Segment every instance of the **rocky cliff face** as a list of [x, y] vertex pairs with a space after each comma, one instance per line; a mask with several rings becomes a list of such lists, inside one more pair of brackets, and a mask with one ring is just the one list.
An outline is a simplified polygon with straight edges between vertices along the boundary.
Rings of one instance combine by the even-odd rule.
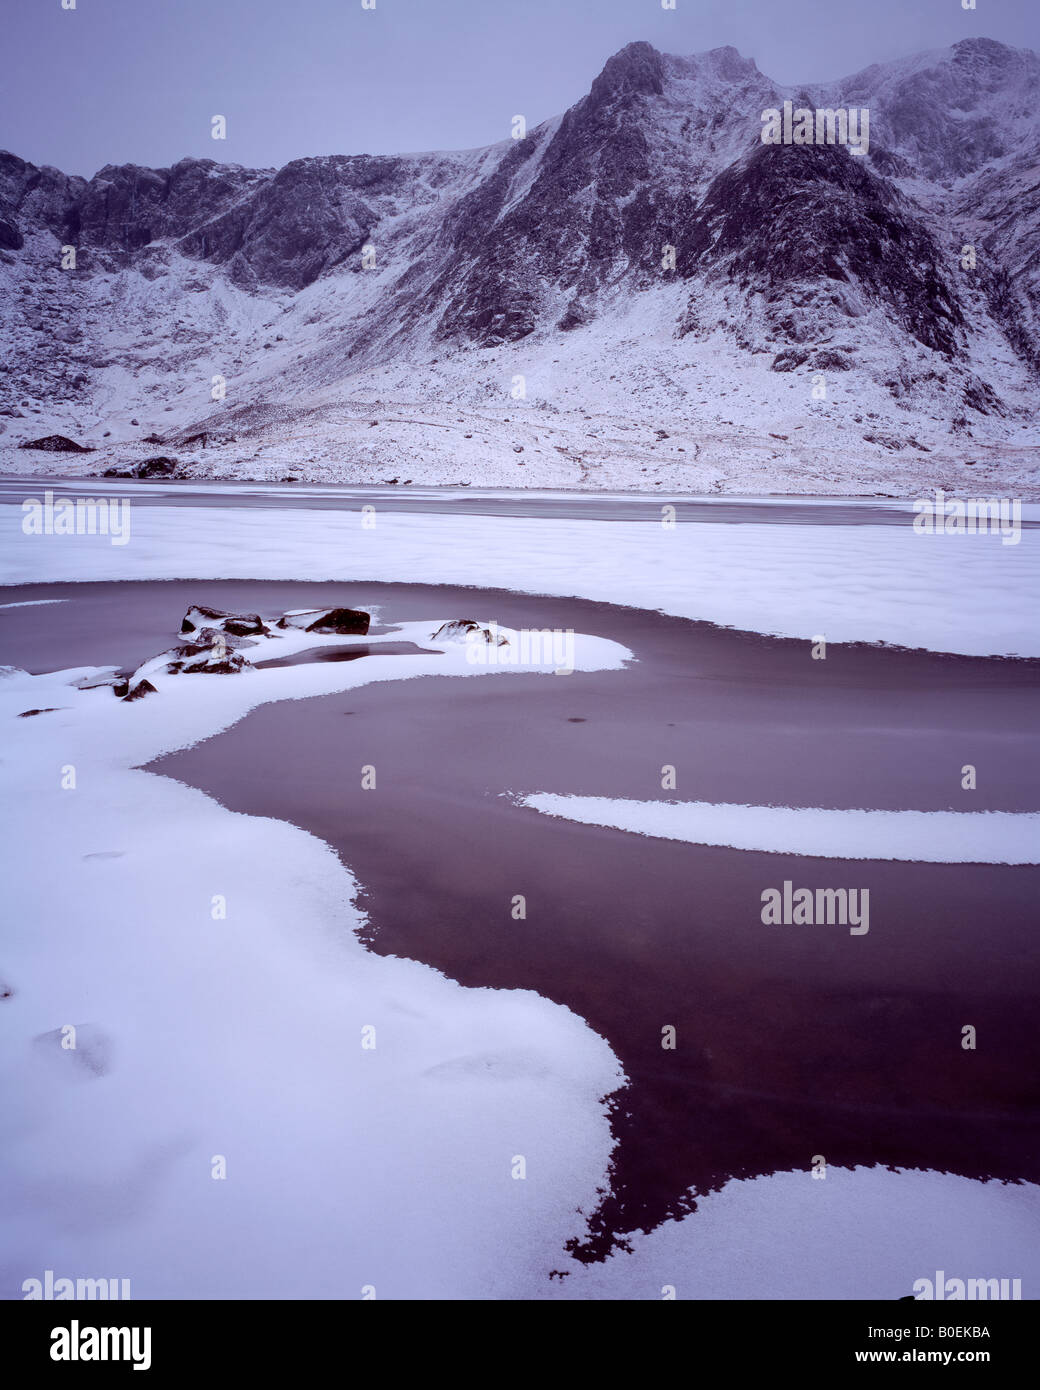
[[[850, 448], [869, 459], [907, 450], [956, 458], [1001, 450], [1025, 468], [1034, 446], [1040, 348], [1040, 59], [983, 38], [870, 69], [830, 85], [784, 90], [731, 48], [677, 58], [636, 42], [615, 55], [572, 109], [517, 139], [476, 151], [394, 157], [332, 156], [297, 160], [275, 172], [186, 158], [168, 170], [108, 166], [86, 181], [0, 153], [0, 330], [8, 366], [0, 384], [0, 448], [56, 431], [132, 450], [148, 431], [173, 448], [204, 431], [219, 451], [184, 459], [187, 471], [247, 467], [268, 476], [324, 459], [323, 473], [379, 477], [396, 455], [354, 418], [378, 401], [421, 403], [428, 419], [399, 421], [398, 454], [461, 481], [502, 481], [472, 466], [459, 429], [451, 445], [435, 431], [485, 418], [484, 442], [499, 459], [498, 424], [520, 425], [529, 449], [539, 417], [555, 473], [517, 479], [590, 485], [604, 479], [602, 435], [630, 418], [687, 444], [671, 446], [669, 481], [728, 486], [692, 467], [705, 443], [747, 460], [757, 450], [797, 472], [794, 450], [818, 472], [830, 451], [836, 482]], [[840, 146], [762, 145], [761, 112], [789, 101], [812, 108], [868, 108], [870, 151], [859, 158]], [[632, 440], [631, 484], [648, 484], [661, 459]], [[594, 432], [577, 429], [590, 413], [609, 423]], [[619, 436], [610, 481], [618, 482], [624, 442]], [[824, 396], [810, 394], [810, 381], [823, 374]]]

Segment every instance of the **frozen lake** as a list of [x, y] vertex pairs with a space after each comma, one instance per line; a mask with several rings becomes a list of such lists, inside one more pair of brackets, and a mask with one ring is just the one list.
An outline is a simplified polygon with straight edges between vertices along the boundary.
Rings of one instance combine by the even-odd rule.
[[[382, 682], [343, 693], [261, 705], [222, 733], [151, 764], [151, 769], [205, 791], [233, 811], [290, 821], [332, 844], [360, 881], [371, 950], [430, 963], [466, 986], [532, 990], [571, 1009], [609, 1042], [631, 1081], [611, 1110], [615, 1149], [612, 1193], [586, 1230], [576, 1218], [573, 1235], [581, 1259], [603, 1257], [619, 1234], [653, 1227], [728, 1180], [806, 1167], [815, 1153], [842, 1167], [873, 1164], [938, 1169], [973, 1177], [1040, 1178], [1034, 1078], [1040, 1066], [1035, 918], [1040, 868], [808, 858], [670, 842], [542, 817], [514, 800], [541, 791], [608, 797], [904, 810], [1035, 811], [1040, 719], [1038, 664], [844, 645], [817, 664], [802, 644], [611, 605], [441, 586], [198, 581], [28, 586], [0, 594], [25, 606], [0, 610], [3, 659], [33, 671], [88, 664], [133, 666], [167, 642], [171, 625], [192, 602], [263, 613], [344, 603], [376, 609], [382, 627], [428, 615], [474, 616], [514, 627], [575, 628], [625, 645], [637, 659], [621, 671]], [[787, 881], [870, 891], [870, 933], [859, 939], [834, 926], [763, 926], [760, 894]], [[986, 771], [966, 805], [959, 770], [968, 758]], [[379, 768], [379, 794], [363, 790], [357, 771], [364, 763]], [[977, 1053], [959, 1048], [965, 1021], [987, 1040]], [[675, 793], [660, 791], [663, 766], [677, 768]], [[511, 920], [513, 895], [525, 895], [527, 918]], [[676, 1049], [661, 1049], [664, 1027], [676, 1028]]]

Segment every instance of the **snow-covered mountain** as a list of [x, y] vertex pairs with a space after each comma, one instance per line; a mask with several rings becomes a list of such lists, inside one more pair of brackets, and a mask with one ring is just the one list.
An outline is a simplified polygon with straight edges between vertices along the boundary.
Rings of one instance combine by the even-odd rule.
[[[932, 484], [1040, 496], [1040, 58], [979, 38], [867, 70], [827, 86], [781, 88], [731, 47], [679, 58], [635, 42], [611, 58], [583, 98], [562, 116], [482, 150], [397, 156], [321, 156], [262, 171], [188, 158], [168, 170], [107, 166], [88, 181], [0, 153], [0, 345], [0, 469], [75, 472], [123, 471], [155, 454], [175, 460], [179, 475], [739, 491], [907, 493]], [[869, 109], [869, 149], [762, 144], [762, 112], [788, 101], [796, 107]], [[57, 454], [16, 448], [27, 439], [66, 434], [96, 452]]]

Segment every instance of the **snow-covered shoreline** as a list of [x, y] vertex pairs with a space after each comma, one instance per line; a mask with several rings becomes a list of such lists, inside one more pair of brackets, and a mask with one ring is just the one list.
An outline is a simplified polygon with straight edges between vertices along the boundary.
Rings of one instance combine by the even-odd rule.
[[[0, 1154], [5, 1231], [0, 1296], [19, 1298], [22, 1280], [46, 1268], [130, 1278], [134, 1297], [360, 1297], [368, 1284], [382, 1297], [523, 1298], [544, 1279], [578, 1224], [575, 1205], [593, 1206], [612, 1143], [600, 1098], [623, 1081], [610, 1047], [569, 1010], [529, 992], [464, 989], [421, 963], [373, 956], [359, 944], [355, 880], [326, 844], [286, 823], [231, 813], [201, 793], [137, 768], [161, 753], [207, 737], [261, 703], [355, 688], [370, 681], [485, 674], [460, 644], [443, 643], [441, 657], [369, 656], [362, 661], [249, 671], [227, 677], [156, 676], [157, 693], [129, 706], [104, 689], [75, 689], [81, 670], [0, 679], [0, 708], [8, 736], [3, 768], [7, 896], [4, 981], [11, 994], [0, 1013], [7, 1137]], [[577, 666], [618, 665], [629, 655], [614, 643], [575, 636]], [[270, 643], [284, 651], [344, 640], [293, 632]], [[80, 1032], [77, 1050], [63, 1050], [61, 1030], [71, 1023]], [[428, 639], [432, 620], [391, 635]], [[530, 1166], [525, 1182], [511, 1178], [515, 1154]], [[219, 1155], [227, 1161], [226, 1180], [210, 1176]], [[27, 707], [55, 711], [18, 720]]]

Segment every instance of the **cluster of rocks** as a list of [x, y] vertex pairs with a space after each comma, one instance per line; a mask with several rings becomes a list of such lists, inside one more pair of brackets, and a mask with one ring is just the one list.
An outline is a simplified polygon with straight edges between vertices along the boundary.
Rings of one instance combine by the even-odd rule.
[[91, 686], [110, 685], [117, 697], [130, 702], [157, 691], [150, 677], [174, 674], [233, 674], [252, 667], [252, 661], [243, 652], [275, 634], [274, 629], [301, 631], [318, 635], [366, 635], [370, 624], [370, 614], [344, 607], [289, 611], [270, 623], [257, 614], [237, 614], [201, 605], [194, 605], [187, 610], [179, 632], [186, 640], [148, 660], [128, 676], [115, 674], [92, 680]]
[[179, 461], [167, 456], [159, 455], [142, 460], [131, 466], [122, 468], [114, 467], [105, 469], [102, 476], [129, 479], [169, 478], [178, 475]]
[[[267, 640], [292, 631], [323, 636], [364, 636], [369, 633], [370, 613], [345, 607], [291, 610], [270, 621], [255, 613], [232, 613], [203, 605], [192, 605], [185, 614], [180, 627], [181, 642], [144, 662], [128, 675], [109, 667], [74, 682], [79, 689], [111, 688], [122, 701], [133, 701], [158, 692], [152, 677], [179, 674], [232, 674], [255, 668], [255, 659], [248, 649], [265, 647]], [[500, 647], [509, 645], [508, 639], [497, 630], [497, 626], [470, 619], [454, 619], [441, 624], [430, 636], [431, 641], [443, 643], [483, 643]]]
[[[106, 468], [101, 475], [105, 477], [141, 480], [156, 478], [169, 478], [178, 476], [181, 461], [165, 455], [155, 455], [128, 466]], [[97, 451], [95, 447], [80, 444], [68, 437], [56, 434], [22, 442], [18, 447], [24, 450], [32, 450], [55, 453], [88, 453]], [[161, 443], [159, 436], [151, 435], [146, 438], [146, 443]]]

